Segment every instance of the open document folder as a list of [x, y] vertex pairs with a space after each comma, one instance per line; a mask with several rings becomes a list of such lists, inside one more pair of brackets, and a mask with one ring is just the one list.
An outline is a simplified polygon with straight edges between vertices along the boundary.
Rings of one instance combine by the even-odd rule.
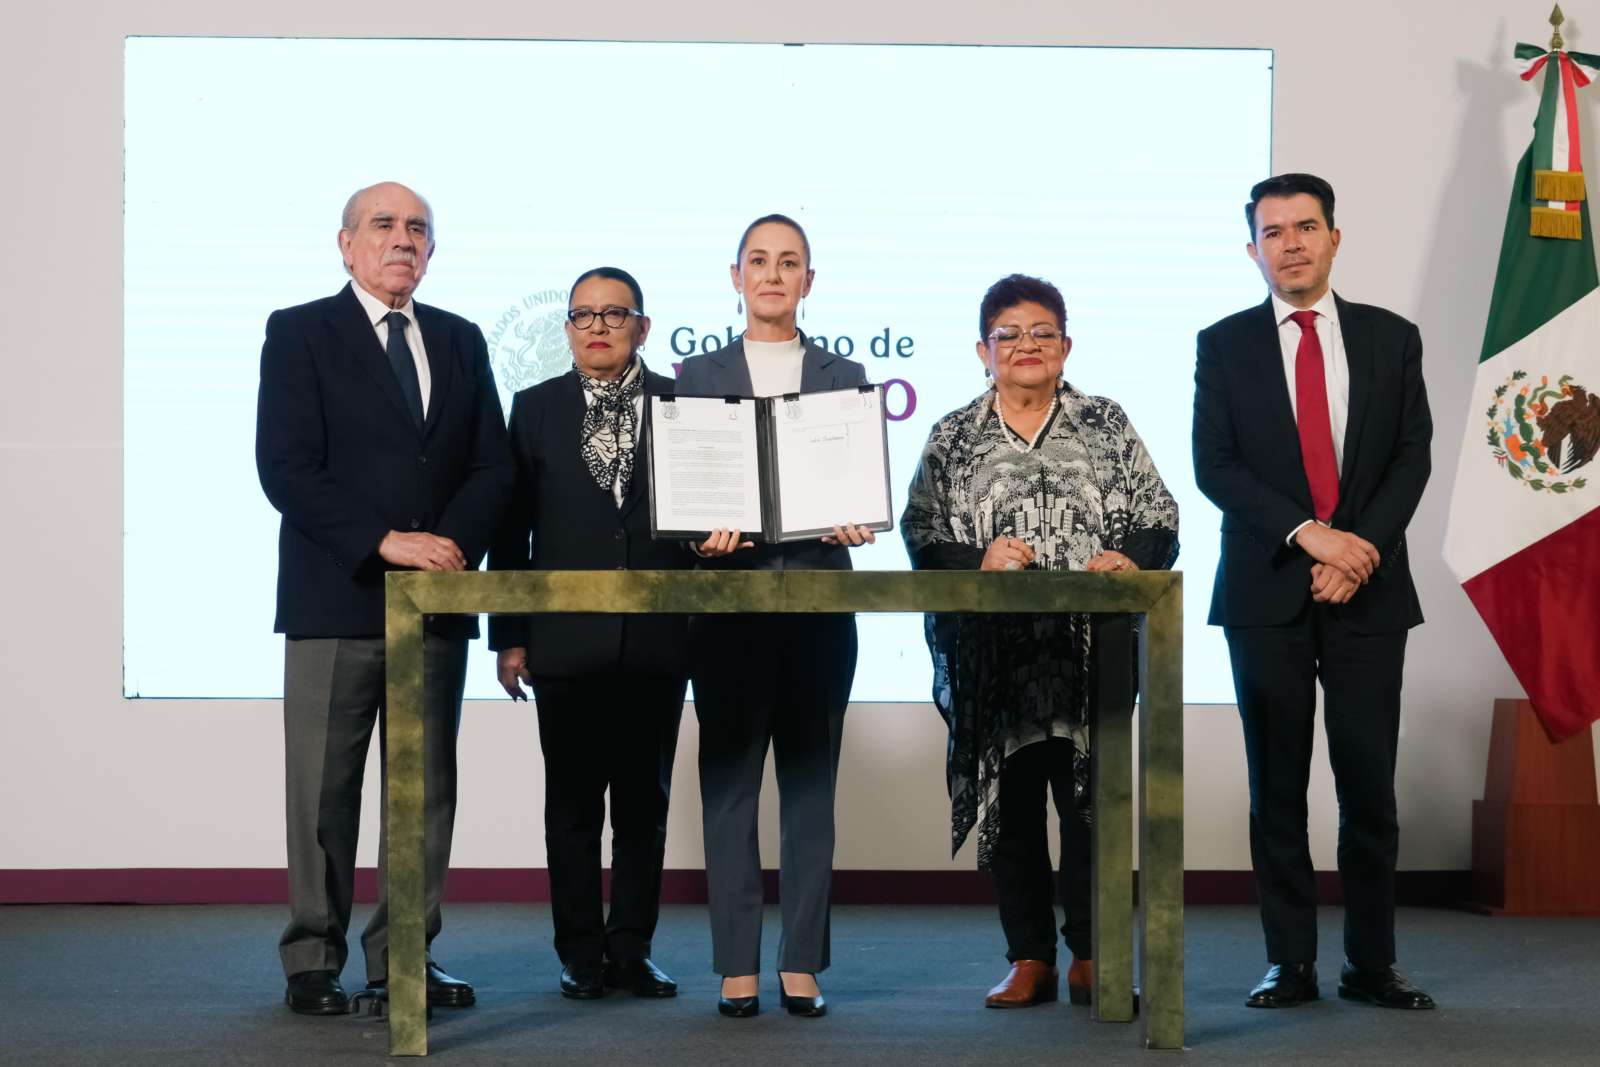
[[702, 540], [717, 528], [736, 529], [755, 542], [776, 542], [812, 539], [831, 534], [835, 526], [850, 523], [880, 532], [892, 528], [886, 420], [881, 385], [758, 399], [654, 395], [647, 398], [652, 534], [657, 537]]

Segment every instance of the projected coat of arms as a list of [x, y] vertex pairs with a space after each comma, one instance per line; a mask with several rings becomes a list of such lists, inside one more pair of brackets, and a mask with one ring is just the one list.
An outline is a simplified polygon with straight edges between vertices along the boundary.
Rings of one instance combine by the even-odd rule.
[[548, 289], [529, 294], [501, 314], [490, 331], [487, 340], [496, 381], [504, 399], [525, 388], [566, 372], [571, 367], [572, 359], [564, 332], [567, 292], [561, 289]]
[[1488, 420], [1487, 442], [1497, 462], [1513, 477], [1535, 491], [1547, 490], [1559, 494], [1587, 487], [1586, 477], [1567, 477], [1591, 462], [1600, 446], [1600, 396], [1591, 395], [1585, 387], [1574, 382], [1572, 375], [1562, 375], [1553, 386], [1546, 375], [1533, 384], [1524, 370], [1517, 370], [1494, 390], [1494, 401], [1485, 413]]

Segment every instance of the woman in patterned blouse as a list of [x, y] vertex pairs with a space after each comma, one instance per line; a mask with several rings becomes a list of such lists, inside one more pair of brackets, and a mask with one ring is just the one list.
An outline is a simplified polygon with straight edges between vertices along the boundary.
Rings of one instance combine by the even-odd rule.
[[[1062, 294], [1044, 280], [1013, 274], [992, 285], [981, 303], [977, 353], [991, 382], [981, 397], [937, 421], [924, 448], [900, 526], [914, 568], [1127, 571], [1170, 567], [1177, 555], [1177, 508], [1142, 443], [1115, 401], [1081, 394], [1061, 377], [1071, 346]], [[1089, 724], [1093, 715], [1088, 615], [928, 615], [925, 628], [935, 670], [934, 700], [951, 731], [947, 777], [952, 803], [952, 852], [978, 827], [978, 865], [995, 875], [1011, 971], [986, 997], [989, 1007], [1020, 1007], [1057, 999], [1058, 985], [1052, 876], [1046, 827], [1046, 793], [1052, 790], [1061, 825], [1059, 896], [1066, 918], [1061, 930], [1073, 957], [1067, 980], [1073, 1003], [1087, 1003], [1092, 982], [1089, 895]]]

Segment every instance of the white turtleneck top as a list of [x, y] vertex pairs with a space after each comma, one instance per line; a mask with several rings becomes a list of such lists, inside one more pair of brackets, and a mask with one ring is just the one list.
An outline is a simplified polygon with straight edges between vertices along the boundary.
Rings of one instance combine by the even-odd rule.
[[797, 332], [796, 337], [780, 342], [762, 342], [745, 339], [743, 344], [751, 379], [754, 397], [767, 397], [800, 392], [804, 346]]

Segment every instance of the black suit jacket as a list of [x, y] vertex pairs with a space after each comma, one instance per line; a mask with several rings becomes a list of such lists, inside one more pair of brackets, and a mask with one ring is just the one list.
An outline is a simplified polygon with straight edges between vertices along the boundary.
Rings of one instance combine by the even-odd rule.
[[[1221, 551], [1208, 622], [1226, 626], [1279, 625], [1294, 619], [1309, 600], [1311, 557], [1284, 539], [1314, 513], [1284, 372], [1278, 331], [1270, 298], [1261, 305], [1223, 319], [1198, 334], [1193, 440], [1197, 487], [1222, 511]], [[1389, 632], [1420, 624], [1423, 618], [1409, 569], [1405, 532], [1429, 477], [1432, 424], [1422, 375], [1420, 334], [1412, 323], [1384, 309], [1336, 299], [1339, 324], [1349, 368], [1349, 413], [1343, 448], [1339, 500], [1330, 525], [1364, 537], [1378, 549], [1382, 562], [1370, 581], [1346, 605], [1331, 607], [1357, 632]]]
[[[576, 370], [517, 392], [512, 405], [510, 436], [518, 476], [512, 504], [489, 558], [492, 570], [684, 569], [693, 559], [684, 543], [651, 539], [648, 446], [642, 422], [629, 491], [619, 509], [611, 489], [600, 487], [590, 473], [581, 454], [581, 424], [587, 406]], [[685, 619], [678, 615], [543, 615], [490, 617], [490, 646], [496, 650], [525, 646], [530, 670], [535, 677], [572, 677], [621, 671], [681, 677], [687, 675]], [[646, 370], [644, 393], [656, 395], [673, 392], [673, 380]]]
[[[811, 569], [851, 570], [849, 549], [841, 545], [827, 545], [819, 540], [757, 545], [714, 559], [701, 560], [698, 565], [705, 569]], [[679, 395], [753, 397], [753, 388], [742, 336], [725, 347], [684, 360], [675, 387]], [[804, 346], [800, 393], [818, 392], [864, 385], [867, 379], [864, 366], [847, 358], [833, 354], [800, 334]]]
[[[274, 312], [268, 319], [261, 363], [256, 446], [258, 474], [268, 499], [281, 514], [276, 631], [303, 637], [381, 636], [384, 632], [384, 573], [392, 568], [377, 555], [378, 544], [390, 530], [431, 532], [454, 540], [474, 569], [487, 551], [513, 478], [502, 414], [482, 332], [464, 318], [418, 303], [415, 308], [432, 379], [428, 413], [421, 431], [412, 422], [393, 369], [350, 285], [334, 296]], [[442, 617], [429, 623], [429, 631], [454, 636], [477, 636], [477, 618]]]

